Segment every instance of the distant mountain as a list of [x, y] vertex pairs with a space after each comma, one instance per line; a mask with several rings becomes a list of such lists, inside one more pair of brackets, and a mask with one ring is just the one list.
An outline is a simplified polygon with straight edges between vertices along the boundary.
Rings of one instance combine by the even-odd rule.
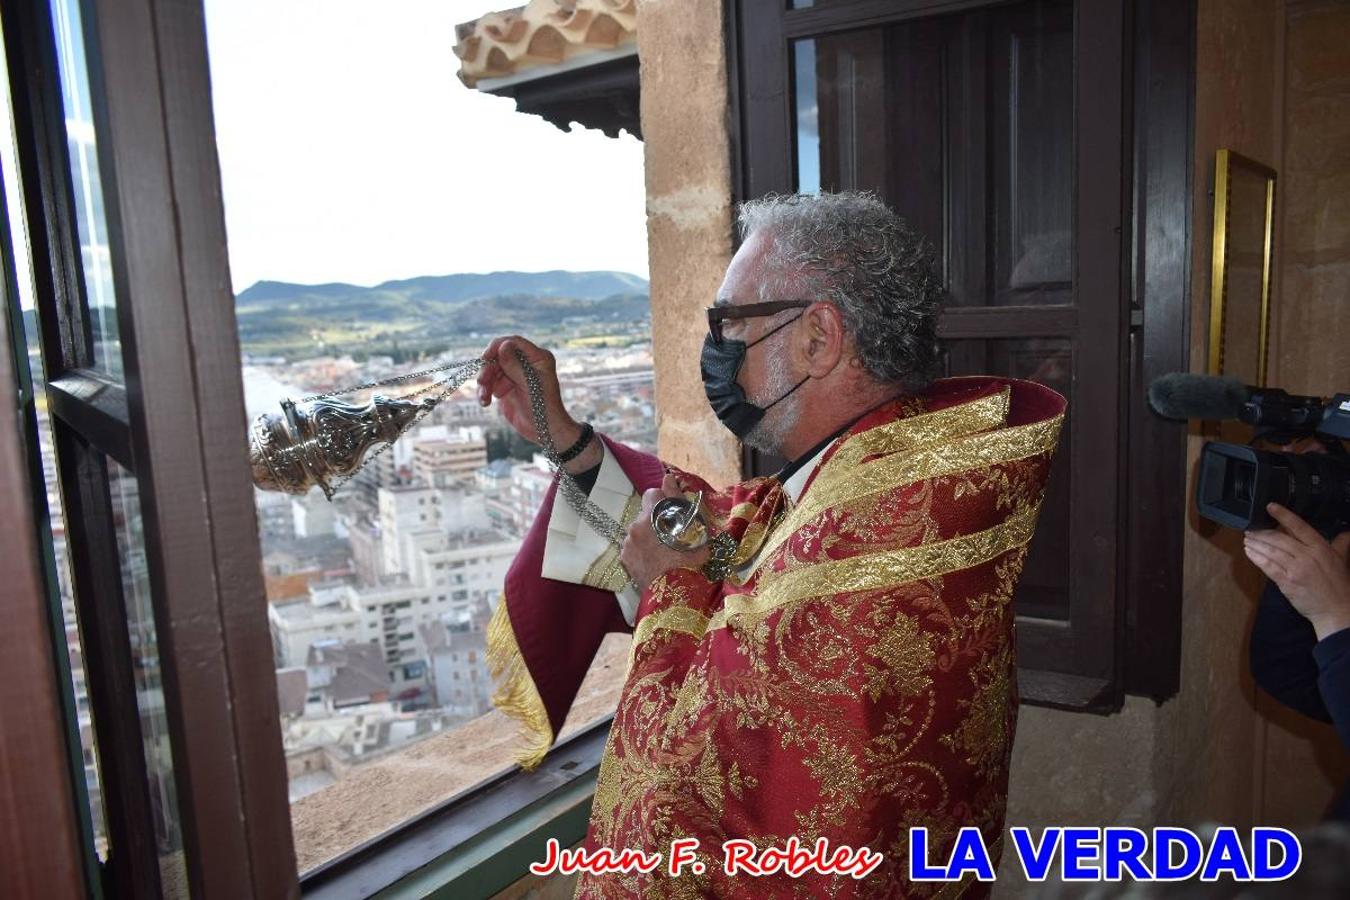
[[626, 273], [553, 271], [537, 273], [507, 272], [429, 276], [392, 281], [370, 287], [338, 283], [306, 285], [269, 281], [258, 282], [236, 296], [236, 312], [241, 341], [246, 351], [291, 353], [318, 346], [318, 338], [328, 345], [373, 347], [385, 342], [423, 343], [448, 340], [474, 333], [534, 330], [555, 327], [568, 320], [624, 323], [649, 317], [648, 281]]
[[635, 275], [610, 271], [576, 272], [556, 270], [547, 272], [529, 273], [508, 271], [483, 274], [455, 274], [388, 281], [370, 288], [342, 283], [307, 285], [270, 281], [260, 281], [236, 296], [237, 306], [307, 298], [348, 299], [380, 292], [398, 294], [411, 298], [446, 302], [463, 301], [509, 295], [561, 296], [576, 299], [601, 299], [618, 294], [647, 294], [649, 282]]

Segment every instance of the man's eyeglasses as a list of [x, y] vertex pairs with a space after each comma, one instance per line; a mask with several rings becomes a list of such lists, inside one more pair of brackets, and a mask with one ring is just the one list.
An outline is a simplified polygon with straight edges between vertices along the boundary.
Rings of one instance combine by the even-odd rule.
[[708, 326], [713, 342], [720, 346], [723, 340], [723, 323], [727, 320], [770, 316], [787, 309], [809, 307], [814, 301], [808, 300], [787, 300], [738, 305], [713, 306], [707, 309]]

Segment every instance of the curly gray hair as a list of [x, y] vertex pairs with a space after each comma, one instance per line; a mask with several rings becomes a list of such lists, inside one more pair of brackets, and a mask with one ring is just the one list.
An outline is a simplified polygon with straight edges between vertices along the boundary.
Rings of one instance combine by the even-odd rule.
[[916, 392], [929, 385], [938, 368], [937, 315], [946, 294], [936, 269], [932, 245], [870, 191], [801, 195], [770, 195], [740, 204], [738, 222], [743, 241], [763, 230], [771, 239], [766, 268], [769, 274], [759, 290], [763, 300], [823, 297], [839, 309], [863, 367], [878, 381]]

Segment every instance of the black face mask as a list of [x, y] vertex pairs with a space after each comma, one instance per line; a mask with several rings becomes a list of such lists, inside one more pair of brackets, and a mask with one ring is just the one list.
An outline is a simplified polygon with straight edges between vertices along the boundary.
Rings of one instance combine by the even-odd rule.
[[790, 395], [810, 378], [805, 378], [767, 406], [761, 407], [749, 401], [736, 379], [745, 360], [748, 349], [761, 342], [796, 320], [799, 316], [779, 326], [747, 345], [744, 341], [723, 339], [720, 345], [713, 342], [711, 335], [705, 336], [701, 357], [701, 373], [706, 395], [717, 417], [737, 438], [744, 439], [769, 410]]

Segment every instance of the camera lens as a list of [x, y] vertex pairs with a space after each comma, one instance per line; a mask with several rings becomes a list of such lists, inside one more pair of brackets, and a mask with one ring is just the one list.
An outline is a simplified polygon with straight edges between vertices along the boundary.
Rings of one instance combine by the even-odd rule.
[[1228, 473], [1231, 479], [1225, 490], [1226, 495], [1244, 504], [1248, 504], [1252, 501], [1255, 476], [1255, 467], [1251, 463], [1234, 461], [1230, 466]]

